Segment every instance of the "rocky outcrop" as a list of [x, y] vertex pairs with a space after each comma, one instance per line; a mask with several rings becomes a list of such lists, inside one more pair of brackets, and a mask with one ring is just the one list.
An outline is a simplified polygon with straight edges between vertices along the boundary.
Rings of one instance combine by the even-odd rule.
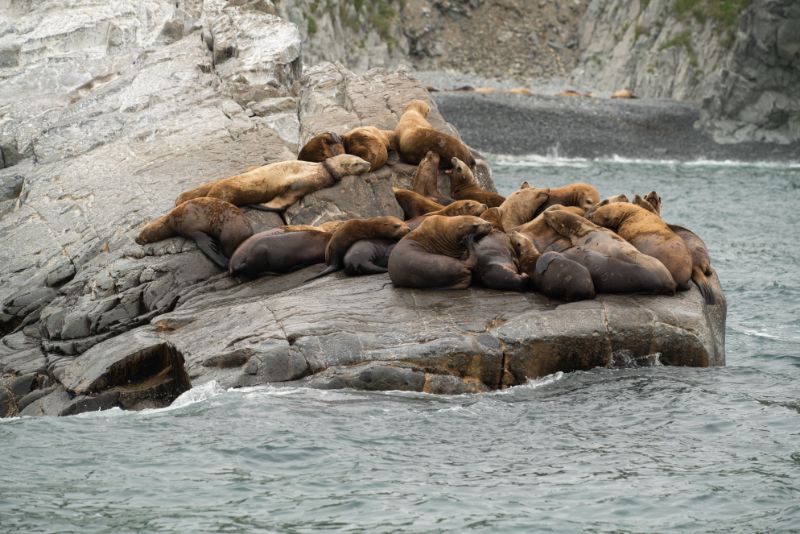
[[[516, 384], [554, 370], [582, 369], [655, 354], [669, 364], [716, 365], [724, 363], [724, 304], [706, 308], [697, 290], [673, 298], [607, 297], [579, 305], [562, 305], [541, 297], [476, 289], [454, 292], [421, 292], [393, 288], [387, 276], [346, 278], [339, 274], [301, 285], [318, 266], [283, 276], [244, 282], [219, 271], [189, 240], [174, 238], [142, 247], [132, 241], [143, 223], [168, 211], [178, 193], [203, 181], [237, 173], [249, 166], [293, 158], [299, 144], [323, 128], [341, 132], [358, 125], [393, 126], [408, 99], [430, 97], [412, 76], [374, 71], [359, 75], [332, 63], [309, 68], [301, 76], [297, 33], [260, 2], [118, 2], [106, 8], [88, 0], [75, 0], [59, 8], [19, 3], [6, 11], [11, 24], [3, 35], [4, 48], [16, 51], [0, 70], [4, 108], [0, 136], [14, 151], [13, 164], [0, 171], [0, 271], [0, 415], [56, 415], [120, 406], [133, 409], [167, 404], [191, 385], [216, 380], [226, 386], [298, 381], [321, 387], [401, 388], [438, 392], [479, 391]], [[382, 170], [309, 195], [284, 214], [247, 212], [256, 232], [288, 222], [305, 223], [398, 212], [390, 186], [408, 184], [415, 168], [392, 159]], [[431, 123], [454, 134], [432, 102]], [[483, 163], [479, 177], [490, 188], [489, 168]]]
[[626, 0], [592, 0], [580, 29], [581, 59], [572, 76], [580, 84], [603, 91], [613, 91], [626, 86], [641, 96], [692, 101], [703, 106], [703, 125], [717, 140], [727, 142], [758, 141], [785, 143], [800, 141], [800, 96], [796, 89], [800, 80], [800, 7], [793, 0], [754, 0], [750, 2], [729, 2], [724, 10], [717, 2], [676, 2], [665, 0], [630, 2]]

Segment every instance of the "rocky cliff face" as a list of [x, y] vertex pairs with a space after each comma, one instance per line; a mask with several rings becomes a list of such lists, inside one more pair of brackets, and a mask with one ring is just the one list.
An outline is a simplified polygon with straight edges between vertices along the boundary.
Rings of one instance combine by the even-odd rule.
[[592, 0], [580, 30], [581, 60], [573, 75], [577, 81], [602, 90], [613, 90], [626, 86], [642, 96], [686, 100], [703, 104], [703, 125], [720, 141], [763, 141], [783, 143], [800, 140], [800, 42], [800, 5], [792, 0], [766, 0], [715, 2], [676, 2], [672, 0], [655, 0], [632, 2], [625, 0]]
[[[185, 1], [107, 2], [72, 0], [68, 2], [13, 2], [3, 9], [0, 130], [5, 166], [0, 172], [0, 362], [0, 415], [56, 415], [119, 406], [132, 409], [165, 405], [192, 385], [215, 379], [228, 386], [297, 381], [321, 387], [354, 387], [442, 392], [480, 391], [517, 384], [547, 373], [660, 358], [663, 363], [700, 366], [724, 364], [725, 299], [708, 308], [696, 289], [673, 298], [607, 295], [590, 302], [565, 305], [534, 294], [514, 294], [477, 289], [454, 292], [396, 290], [386, 275], [352, 278], [337, 275], [301, 285], [318, 266], [284, 276], [245, 281], [221, 272], [189, 240], [174, 238], [142, 247], [132, 241], [144, 222], [168, 211], [179, 193], [202, 182], [239, 173], [249, 166], [294, 158], [298, 145], [325, 128], [343, 132], [361, 124], [392, 128], [408, 99], [430, 99], [426, 90], [411, 76], [372, 71], [360, 75], [330, 63], [301, 70], [298, 28], [272, 14], [272, 6], [262, 2]], [[287, 223], [312, 223], [401, 212], [390, 187], [409, 184], [414, 167], [397, 162], [396, 155], [386, 167], [362, 177], [344, 177], [338, 185], [308, 195], [283, 215], [251, 211], [246, 214], [257, 231]], [[433, 126], [455, 134], [431, 101]], [[485, 167], [480, 177], [491, 186]]]

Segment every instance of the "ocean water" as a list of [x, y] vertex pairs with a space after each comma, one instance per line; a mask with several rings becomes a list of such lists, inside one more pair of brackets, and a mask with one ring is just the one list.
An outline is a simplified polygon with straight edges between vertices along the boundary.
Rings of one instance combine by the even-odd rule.
[[705, 369], [654, 367], [555, 374], [516, 388], [481, 395], [437, 396], [391, 392], [322, 391], [266, 387], [225, 391], [213, 383], [193, 388], [167, 409], [138, 412], [107, 411], [62, 418], [20, 418], [0, 421], [0, 532], [397, 532], [477, 531], [482, 532], [800, 532], [800, 204], [800, 166], [701, 162], [592, 161], [494, 156], [492, 162], [498, 189], [507, 194], [525, 180], [536, 186], [555, 186], [579, 180], [594, 183], [603, 194], [660, 192], [665, 220], [693, 228], [706, 242], [728, 298], [727, 367]]

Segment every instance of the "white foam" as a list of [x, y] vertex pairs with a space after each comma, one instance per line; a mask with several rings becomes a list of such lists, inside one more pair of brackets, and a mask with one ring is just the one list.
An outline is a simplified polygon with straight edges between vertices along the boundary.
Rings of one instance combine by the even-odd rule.
[[702, 159], [690, 161], [683, 161], [671, 159], [653, 159], [624, 157], [615, 154], [611, 156], [591, 159], [560, 157], [557, 150], [545, 155], [532, 154], [519, 156], [504, 154], [487, 154], [488, 159], [497, 165], [516, 167], [565, 167], [584, 168], [588, 167], [593, 163], [612, 163], [642, 165], [701, 167], [746, 167], [776, 169], [800, 169], [800, 162], [741, 161], [731, 160], [712, 160]]
[[158, 409], [156, 410], [174, 409], [179, 408], [207, 400], [208, 399], [223, 394], [226, 390], [220, 386], [217, 381], [213, 380], [197, 386], [196, 386], [183, 393], [177, 398], [173, 402], [169, 407]]

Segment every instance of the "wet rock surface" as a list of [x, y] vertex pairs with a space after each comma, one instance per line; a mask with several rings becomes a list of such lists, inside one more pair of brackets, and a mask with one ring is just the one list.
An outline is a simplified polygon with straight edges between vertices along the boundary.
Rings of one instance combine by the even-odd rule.
[[[662, 362], [685, 365], [723, 365], [725, 304], [705, 308], [696, 289], [674, 298], [606, 297], [580, 305], [560, 305], [543, 297], [482, 290], [428, 292], [394, 289], [386, 275], [348, 278], [340, 273], [302, 286], [319, 265], [282, 276], [249, 281], [230, 278], [207, 259], [190, 240], [174, 238], [142, 247], [132, 241], [142, 224], [168, 211], [179, 193], [202, 182], [238, 173], [251, 166], [294, 158], [298, 146], [316, 132], [327, 129], [342, 132], [361, 124], [392, 128], [408, 99], [429, 97], [423, 86], [409, 75], [371, 71], [359, 76], [335, 64], [316, 65], [301, 75], [297, 33], [258, 3], [186, 2], [119, 2], [107, 7], [77, 0], [52, 8], [15, 2], [6, 11], [14, 27], [3, 35], [0, 59], [1, 140], [16, 151], [14, 165], [0, 170], [0, 240], [9, 245], [0, 249], [0, 416], [69, 414], [117, 406], [129, 409], [166, 405], [189, 386], [213, 380], [230, 387], [283, 381], [325, 387], [354, 387], [448, 392], [479, 391], [516, 384], [543, 373], [610, 364], [621, 350], [631, 358], [660, 353]], [[393, 159], [381, 170], [309, 195], [283, 215], [248, 211], [255, 232], [287, 223], [320, 223], [327, 220], [400, 213], [390, 187], [409, 184], [415, 168]], [[430, 122], [455, 134], [433, 104]], [[491, 175], [484, 163], [478, 177], [491, 188]]]

